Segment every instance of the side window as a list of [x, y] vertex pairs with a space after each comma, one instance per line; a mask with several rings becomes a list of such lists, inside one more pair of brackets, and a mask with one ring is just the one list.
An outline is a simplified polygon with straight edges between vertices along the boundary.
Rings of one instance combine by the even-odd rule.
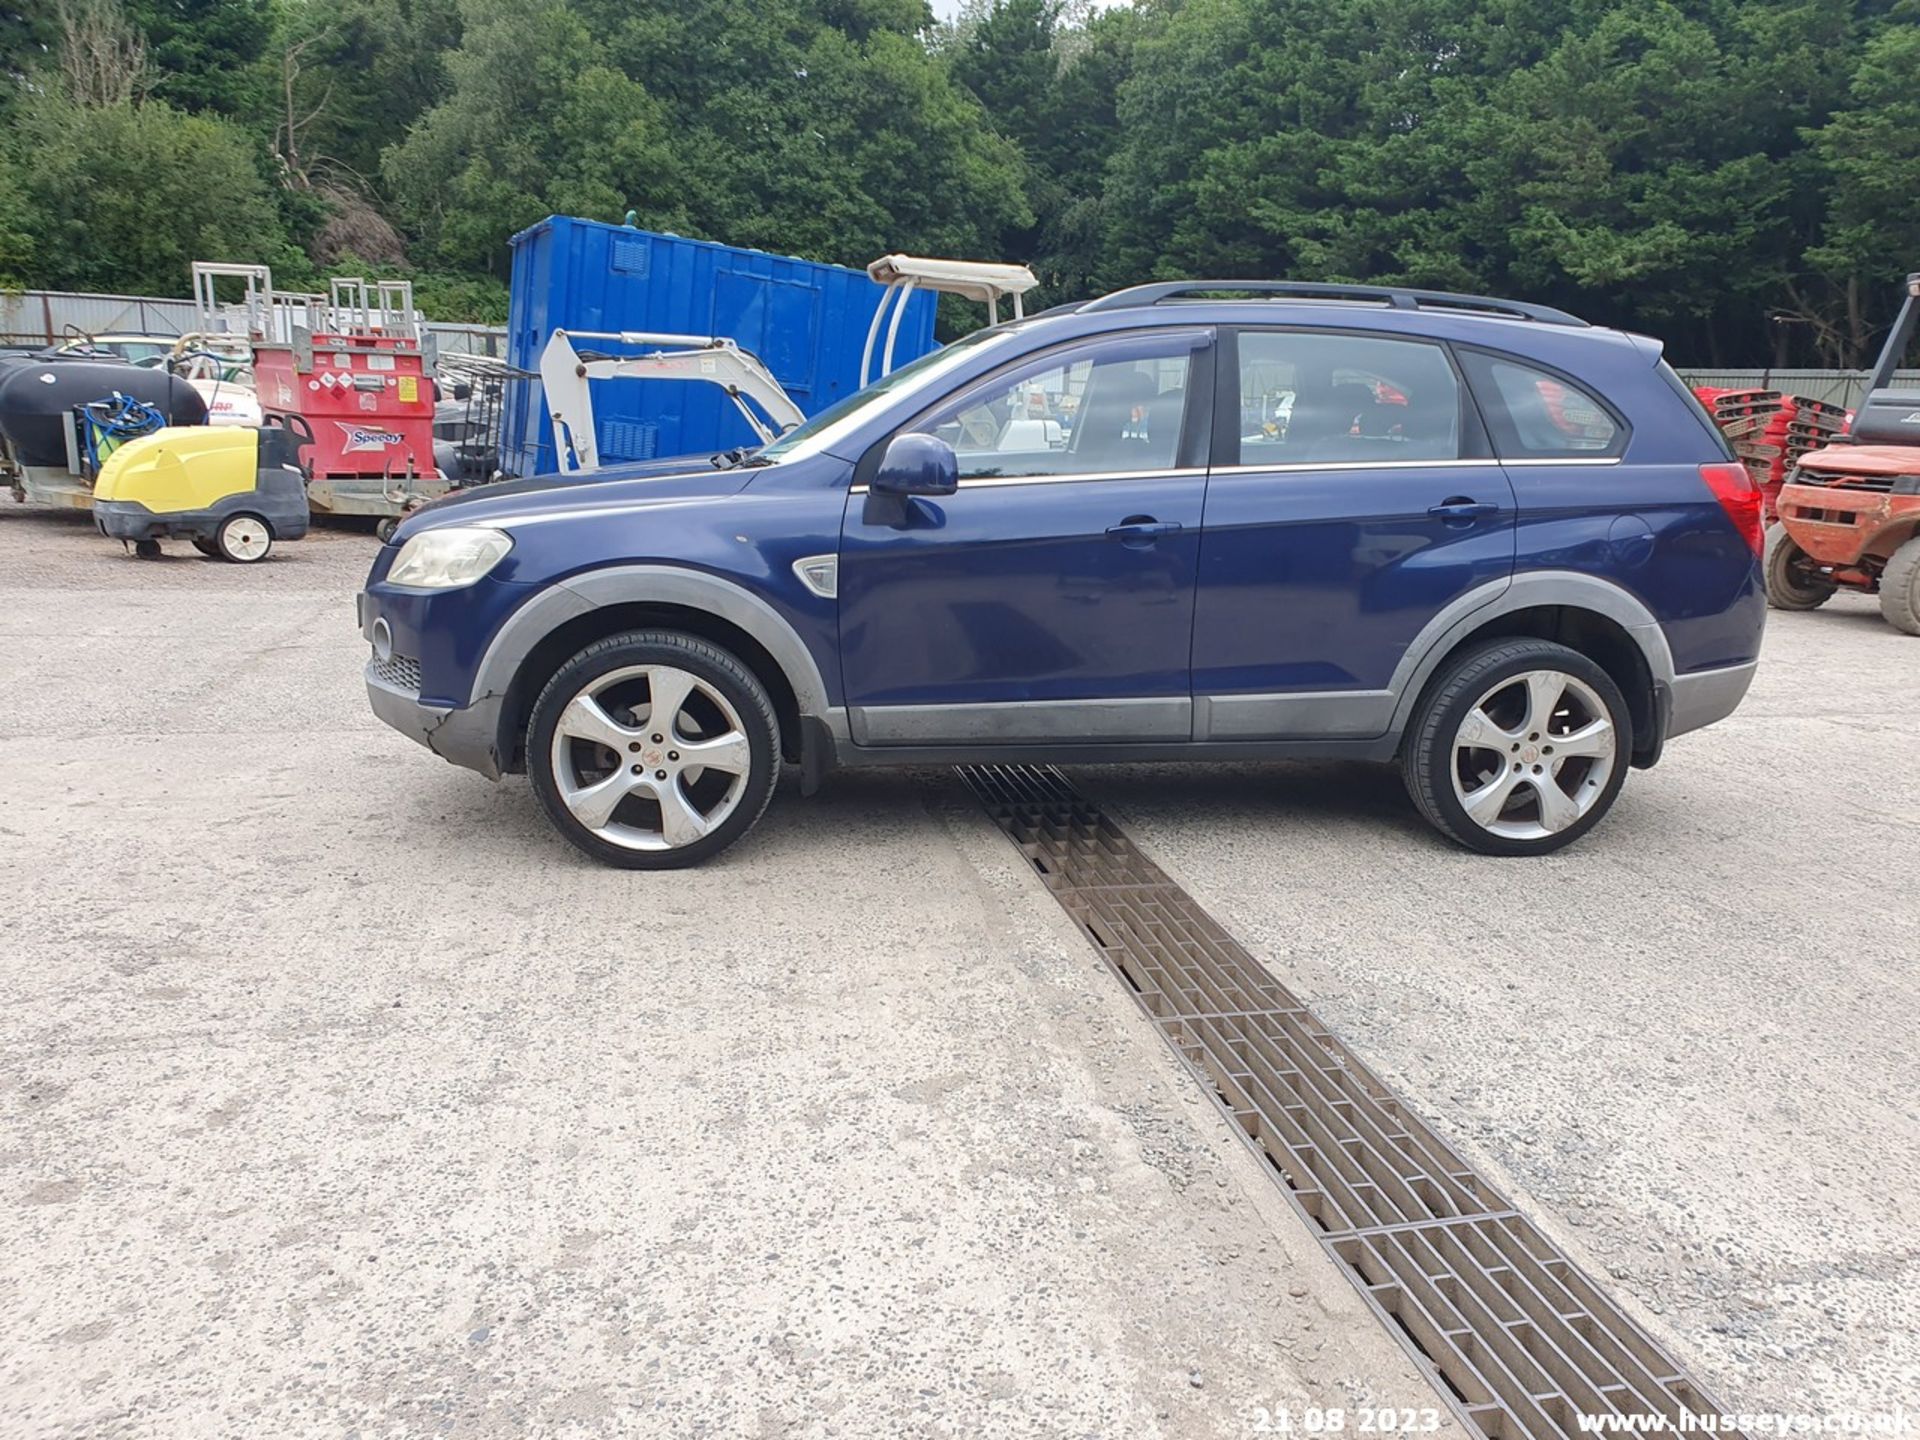
[[1594, 395], [1569, 381], [1507, 357], [1463, 349], [1460, 358], [1479, 401], [1498, 455], [1504, 459], [1595, 458], [1617, 456], [1624, 448], [1627, 431]]
[[1148, 471], [1176, 466], [1195, 336], [1190, 332], [1177, 335], [1151, 334], [1060, 350], [990, 379], [924, 417], [912, 428], [944, 438], [958, 454], [961, 479]]
[[1242, 331], [1238, 337], [1240, 404], [1240, 463], [1250, 465], [1455, 459], [1460, 456], [1461, 412], [1459, 381], [1441, 346], [1428, 342], [1323, 333]]

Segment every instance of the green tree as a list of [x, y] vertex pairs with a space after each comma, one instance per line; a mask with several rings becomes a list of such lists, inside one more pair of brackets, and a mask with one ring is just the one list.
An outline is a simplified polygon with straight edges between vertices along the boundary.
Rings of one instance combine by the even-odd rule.
[[1121, 136], [1115, 100], [1127, 75], [1140, 20], [1133, 8], [1115, 9], [1071, 21], [1061, 0], [1002, 0], [954, 26], [942, 49], [951, 73], [983, 106], [997, 132], [1011, 141], [1026, 163], [1025, 193], [1033, 220], [998, 237], [997, 252], [1028, 262], [1040, 277], [1046, 296], [1055, 300], [1081, 298], [1099, 288], [1105, 171]]
[[1656, 331], [1683, 357], [1716, 362], [1766, 354], [1767, 317], [1805, 263], [1797, 249], [1823, 199], [1820, 167], [1809, 165], [1798, 130], [1835, 104], [1858, 17], [1843, 0], [1541, 0], [1193, 0], [1144, 36], [1119, 104], [1124, 135], [1106, 190], [1110, 279], [1192, 273], [1423, 283], [1512, 293], [1567, 305], [1600, 320]]
[[606, 50], [564, 0], [464, 0], [462, 45], [448, 55], [449, 94], [385, 155], [383, 168], [402, 215], [442, 261], [464, 268], [500, 272], [510, 235], [552, 212], [616, 215], [631, 203], [668, 222], [681, 218], [665, 111], [640, 85], [606, 63]]
[[267, 51], [275, 24], [274, 0], [120, 0], [128, 18], [144, 36], [156, 94], [178, 109], [239, 117], [257, 112], [261, 104], [261, 76], [256, 63]]
[[28, 278], [35, 270], [35, 249], [26, 194], [17, 169], [4, 151], [0, 149], [0, 288], [24, 288]]
[[283, 263], [292, 258], [267, 185], [255, 164], [255, 146], [231, 122], [183, 113], [159, 101], [91, 110], [51, 96], [28, 107], [21, 123], [22, 152], [32, 158], [19, 177], [34, 258], [30, 280], [48, 287], [177, 294], [186, 290], [190, 264], [197, 259]]
[[35, 0], [0, 0], [0, 117], [5, 117], [16, 102], [27, 94], [34, 78], [51, 66], [58, 33], [50, 7]]
[[1028, 223], [1020, 157], [992, 128], [976, 100], [953, 82], [919, 37], [931, 18], [920, 0], [771, 0], [751, 8], [715, 0], [673, 0], [638, 11], [616, 0], [581, 0], [579, 10], [605, 39], [610, 57], [623, 73], [641, 78], [668, 107], [683, 177], [673, 199], [695, 234], [829, 260], [861, 264], [886, 250], [913, 249], [965, 255], [989, 248], [1006, 227]]
[[1832, 178], [1820, 240], [1806, 255], [1822, 287], [1796, 288], [1797, 316], [1811, 323], [1831, 363], [1859, 367], [1872, 359], [1878, 322], [1897, 298], [1896, 281], [1920, 269], [1920, 26], [1907, 23], [1890, 26], [1867, 44], [1852, 82], [1848, 102], [1825, 125], [1808, 132], [1813, 150]]
[[372, 194], [380, 172], [382, 151], [399, 142], [418, 118], [447, 95], [449, 84], [446, 59], [460, 39], [461, 19], [457, 0], [287, 0], [271, 41], [259, 63], [266, 75], [262, 89], [272, 97], [259, 122], [282, 165], [309, 181], [351, 183]]

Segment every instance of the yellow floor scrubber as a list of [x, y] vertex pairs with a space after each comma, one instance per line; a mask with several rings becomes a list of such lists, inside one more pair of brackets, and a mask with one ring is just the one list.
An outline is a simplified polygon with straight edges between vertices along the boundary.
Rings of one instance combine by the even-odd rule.
[[302, 451], [312, 443], [312, 433], [297, 416], [287, 424], [273, 423], [257, 427], [169, 427], [121, 444], [102, 464], [93, 487], [93, 513], [100, 533], [127, 542], [139, 557], [157, 557], [162, 537], [185, 537], [202, 553], [236, 563], [254, 563], [266, 558], [276, 540], [298, 540], [306, 534], [310, 516]]

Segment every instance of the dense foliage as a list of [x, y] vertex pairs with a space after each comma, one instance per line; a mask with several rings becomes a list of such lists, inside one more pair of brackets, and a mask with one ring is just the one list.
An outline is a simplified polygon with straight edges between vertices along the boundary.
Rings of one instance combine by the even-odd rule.
[[1920, 268], [1920, 0], [1156, 0], [1092, 10], [1085, 0], [973, 0], [957, 21], [937, 25], [923, 0], [147, 0], [0, 0], [0, 277], [13, 284], [180, 293], [190, 258], [265, 259], [299, 285], [341, 266], [415, 275], [429, 312], [444, 318], [500, 319], [510, 234], [552, 211], [583, 214], [854, 264], [889, 249], [1028, 261], [1055, 302], [1145, 278], [1199, 274], [1404, 282], [1527, 296], [1663, 336], [1675, 357], [1697, 363], [1863, 363], [1907, 273]]

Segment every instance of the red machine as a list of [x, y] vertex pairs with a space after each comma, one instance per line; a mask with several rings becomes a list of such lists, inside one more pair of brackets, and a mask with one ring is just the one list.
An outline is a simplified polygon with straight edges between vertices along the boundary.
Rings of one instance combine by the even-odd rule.
[[1920, 636], [1920, 392], [1898, 370], [1920, 327], [1920, 274], [1906, 276], [1904, 300], [1867, 384], [1867, 394], [1847, 434], [1803, 455], [1778, 497], [1779, 524], [1769, 531], [1765, 559], [1768, 597], [1776, 609], [1816, 609], [1841, 588], [1877, 595], [1884, 619], [1901, 632]]
[[213, 281], [222, 275], [247, 280], [246, 301], [229, 314], [228, 327], [245, 326], [253, 347], [256, 390], [265, 417], [300, 416], [313, 430], [309, 506], [318, 513], [378, 516], [383, 536], [409, 510], [445, 492], [450, 486], [435, 464], [433, 444], [434, 396], [431, 359], [413, 306], [410, 282], [335, 278], [328, 296], [274, 294], [266, 267], [195, 265], [195, 280], [203, 311], [213, 310]]

